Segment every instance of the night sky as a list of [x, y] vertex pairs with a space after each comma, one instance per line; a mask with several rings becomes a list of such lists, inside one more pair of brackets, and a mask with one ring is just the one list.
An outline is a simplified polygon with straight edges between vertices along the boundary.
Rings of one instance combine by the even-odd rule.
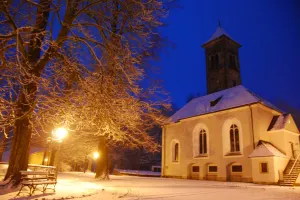
[[161, 53], [160, 60], [156, 63], [161, 69], [160, 77], [163, 81], [163, 85], [170, 94], [173, 103], [180, 108], [185, 104], [188, 96], [192, 93], [206, 94], [206, 84], [205, 55], [201, 45], [206, 42], [217, 29], [219, 18], [223, 28], [233, 39], [241, 44], [240, 52], [240, 61], [242, 84], [249, 89], [271, 102], [285, 101], [293, 106], [300, 107], [300, 10], [300, 1], [294, 0], [253, 0], [249, 1], [231, 0], [211, 0], [207, 1], [197, 0], [182, 0], [178, 2], [182, 8], [173, 9], [166, 20], [167, 26], [161, 29], [162, 35], [174, 44], [175, 48], [169, 48]]

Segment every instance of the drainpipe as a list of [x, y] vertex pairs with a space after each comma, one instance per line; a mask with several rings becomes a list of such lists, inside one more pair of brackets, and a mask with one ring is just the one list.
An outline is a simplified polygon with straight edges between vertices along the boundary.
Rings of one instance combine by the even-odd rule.
[[250, 112], [251, 116], [251, 123], [252, 133], [253, 145], [253, 149], [255, 149], [255, 141], [254, 128], [253, 119], [253, 115], [251, 105], [249, 105]]
[[162, 130], [162, 151], [161, 166], [161, 176], [163, 177], [165, 174], [165, 127], [163, 126], [161, 126]]

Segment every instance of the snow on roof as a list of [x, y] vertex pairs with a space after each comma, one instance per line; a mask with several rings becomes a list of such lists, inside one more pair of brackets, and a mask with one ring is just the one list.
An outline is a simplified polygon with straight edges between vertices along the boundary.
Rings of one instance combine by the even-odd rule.
[[285, 155], [279, 150], [270, 143], [268, 142], [260, 141], [258, 145], [249, 156], [249, 158], [258, 157], [268, 157], [272, 156], [281, 157], [286, 157], [284, 158], [288, 157]]
[[171, 117], [171, 122], [176, 122], [181, 119], [188, 118], [209, 113], [215, 112], [232, 108], [251, 104], [256, 103], [261, 103], [273, 109], [281, 112], [280, 110], [270, 103], [247, 89], [244, 86], [240, 85], [235, 87], [234, 87], [214, 93], [204, 96], [196, 98], [192, 100], [179, 110], [173, 115]]
[[268, 131], [270, 131], [279, 130], [284, 128], [287, 122], [290, 115], [291, 114], [282, 114], [284, 115], [274, 116], [273, 118], [268, 129]]
[[219, 25], [218, 27], [214, 34], [213, 34], [209, 40], [210, 41], [211, 41], [223, 35], [225, 35], [229, 37], [230, 38], [229, 34], [221, 27]]
[[217, 30], [216, 30], [209, 40], [204, 43], [205, 44], [218, 38], [224, 35], [228, 37], [233, 40], [225, 30], [220, 26], [218, 26]]

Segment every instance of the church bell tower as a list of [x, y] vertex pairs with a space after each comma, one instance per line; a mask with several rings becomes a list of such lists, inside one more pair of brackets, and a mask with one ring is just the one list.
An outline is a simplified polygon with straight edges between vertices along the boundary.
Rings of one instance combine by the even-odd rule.
[[241, 79], [239, 57], [239, 49], [241, 45], [232, 39], [224, 30], [219, 23], [219, 25], [216, 31], [208, 41], [201, 46], [205, 49], [206, 63], [206, 68], [207, 90], [208, 94], [212, 93], [229, 88], [239, 85], [241, 85]]

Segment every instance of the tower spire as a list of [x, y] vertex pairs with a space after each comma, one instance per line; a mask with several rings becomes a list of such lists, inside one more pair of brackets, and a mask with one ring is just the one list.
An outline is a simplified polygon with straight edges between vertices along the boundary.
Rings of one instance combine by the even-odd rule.
[[221, 27], [220, 17], [218, 20], [218, 27]]

